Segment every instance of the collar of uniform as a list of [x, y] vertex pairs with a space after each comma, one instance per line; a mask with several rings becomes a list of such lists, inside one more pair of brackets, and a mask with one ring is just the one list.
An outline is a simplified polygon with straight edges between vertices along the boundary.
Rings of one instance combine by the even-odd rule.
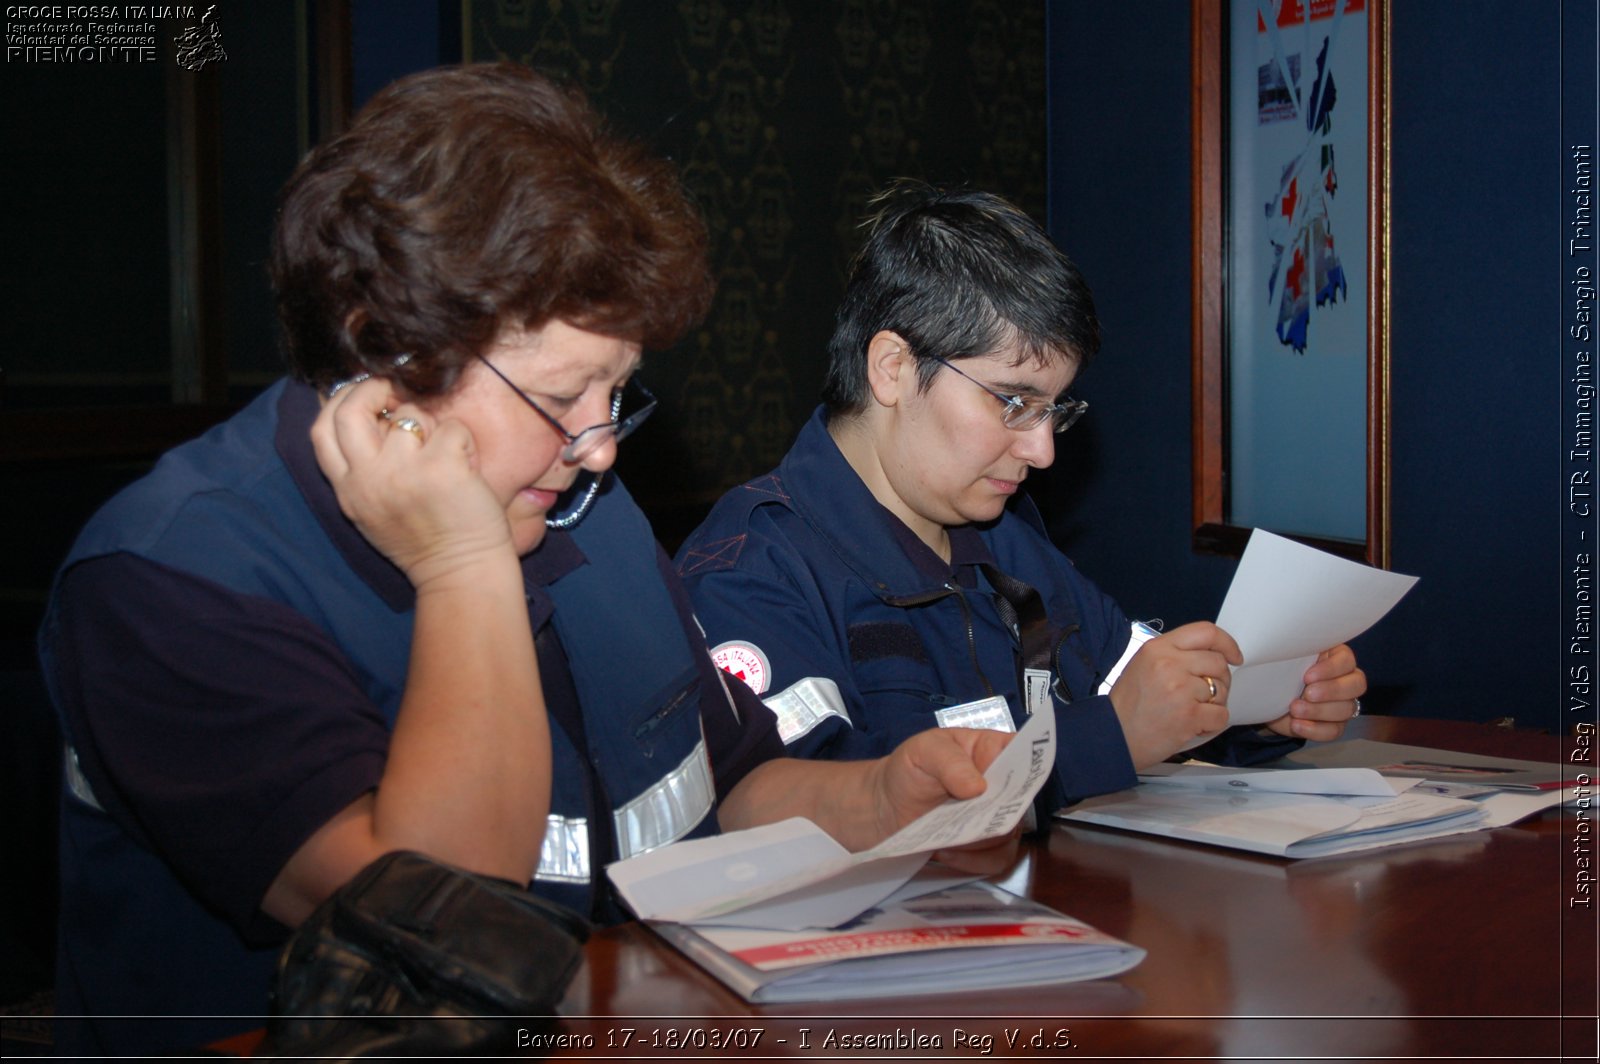
[[[396, 612], [410, 611], [415, 605], [415, 591], [403, 573], [369, 543], [341, 511], [332, 488], [317, 463], [308, 431], [321, 408], [316, 391], [304, 383], [289, 381], [279, 399], [275, 446], [297, 487], [321, 525], [351, 569]], [[585, 563], [585, 556], [569, 534], [556, 530], [548, 530], [542, 544], [522, 559], [522, 570], [529, 599], [532, 625], [536, 631], [553, 612], [553, 605], [543, 588]]]
[[825, 409], [819, 406], [801, 431], [792, 449], [780, 464], [780, 476], [791, 506], [880, 597], [905, 597], [939, 589], [951, 578], [951, 569], [993, 559], [974, 526], [961, 526], [951, 530], [952, 562], [948, 567], [901, 520], [878, 502], [828, 434]]
[[895, 538], [908, 558], [925, 580], [932, 584], [954, 583], [966, 589], [977, 587], [977, 567], [985, 564], [996, 565], [993, 554], [976, 529], [969, 525], [959, 526], [948, 530], [952, 558], [947, 562], [925, 543], [900, 520], [896, 519], [892, 521]]

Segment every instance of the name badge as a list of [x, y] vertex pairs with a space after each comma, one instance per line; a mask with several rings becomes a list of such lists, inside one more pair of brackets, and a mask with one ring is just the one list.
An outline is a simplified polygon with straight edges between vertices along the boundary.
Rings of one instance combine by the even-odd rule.
[[1016, 728], [1009, 707], [1003, 696], [996, 695], [956, 706], [941, 709], [935, 714], [941, 728], [955, 727], [1002, 731], [1014, 734]]
[[1025, 707], [1030, 716], [1035, 713], [1049, 710], [1051, 706], [1051, 690], [1052, 675], [1050, 670], [1028, 668], [1024, 670], [1024, 697]]

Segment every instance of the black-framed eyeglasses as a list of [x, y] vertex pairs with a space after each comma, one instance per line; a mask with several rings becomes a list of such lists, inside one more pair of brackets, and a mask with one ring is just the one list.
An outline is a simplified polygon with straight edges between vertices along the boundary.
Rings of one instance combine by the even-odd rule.
[[[478, 359], [543, 419], [568, 441], [560, 456], [568, 463], [579, 463], [609, 440], [621, 441], [629, 435], [656, 409], [657, 399], [634, 377], [612, 391], [611, 420], [586, 428], [575, 434], [571, 433], [557, 420], [480, 354]], [[625, 416], [621, 416], [625, 404], [631, 408]]]
[[1036, 397], [1002, 394], [972, 377], [944, 358], [935, 356], [935, 361], [973, 383], [1003, 404], [1002, 421], [1007, 428], [1019, 431], [1025, 431], [1037, 427], [1049, 419], [1053, 419], [1052, 431], [1057, 434], [1063, 433], [1079, 420], [1088, 408], [1087, 402], [1068, 397], [1058, 404]]

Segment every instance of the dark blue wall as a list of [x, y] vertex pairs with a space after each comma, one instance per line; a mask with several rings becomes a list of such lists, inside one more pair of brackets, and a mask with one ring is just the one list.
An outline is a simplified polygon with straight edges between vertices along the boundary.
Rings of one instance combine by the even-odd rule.
[[[1521, 726], [1556, 727], [1560, 689], [1558, 522], [1561, 512], [1558, 237], [1560, 233], [1559, 8], [1553, 4], [1405, 0], [1392, 5], [1391, 276], [1392, 568], [1423, 577], [1411, 596], [1355, 646], [1374, 687], [1370, 708], [1402, 714], [1472, 719], [1514, 716]], [[1067, 439], [1041, 498], [1059, 543], [1133, 614], [1179, 622], [1214, 617], [1235, 563], [1190, 550], [1190, 30], [1187, 4], [1138, 5], [1055, 1], [1049, 8], [1051, 228], [1094, 286], [1105, 329], [1105, 348], [1076, 389], [1094, 408]]]
[[460, 5], [452, 0], [354, 0], [351, 8], [352, 112], [357, 111], [375, 92], [401, 76], [442, 64], [457, 63], [461, 60]]

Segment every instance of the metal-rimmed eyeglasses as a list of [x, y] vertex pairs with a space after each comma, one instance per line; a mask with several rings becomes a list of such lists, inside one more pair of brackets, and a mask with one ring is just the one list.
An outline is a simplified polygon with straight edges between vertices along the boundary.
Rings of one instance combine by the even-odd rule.
[[[629, 435], [656, 409], [657, 399], [635, 378], [630, 377], [626, 383], [613, 390], [611, 405], [611, 420], [586, 428], [575, 434], [571, 433], [553, 416], [547, 412], [530, 396], [516, 385], [483, 356], [479, 354], [478, 359], [545, 421], [568, 441], [560, 456], [568, 463], [579, 463], [609, 440], [621, 441]], [[634, 408], [625, 416], [619, 416], [631, 390]]]
[[1002, 421], [1007, 428], [1019, 431], [1030, 430], [1053, 418], [1052, 432], [1059, 434], [1070, 428], [1088, 409], [1088, 402], [1069, 398], [1057, 403], [1035, 397], [1002, 394], [972, 377], [944, 358], [935, 356], [933, 360], [976, 385], [1003, 404]]

